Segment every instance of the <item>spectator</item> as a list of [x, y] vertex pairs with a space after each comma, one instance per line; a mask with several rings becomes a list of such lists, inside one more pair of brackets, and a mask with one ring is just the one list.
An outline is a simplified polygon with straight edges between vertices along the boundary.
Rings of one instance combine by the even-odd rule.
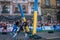
[[5, 29], [7, 29], [7, 27], [6, 23], [2, 23], [2, 27]]

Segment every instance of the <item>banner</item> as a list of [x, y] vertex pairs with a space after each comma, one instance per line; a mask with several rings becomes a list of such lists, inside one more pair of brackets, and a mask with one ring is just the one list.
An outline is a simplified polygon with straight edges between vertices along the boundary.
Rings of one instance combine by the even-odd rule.
[[[39, 31], [43, 30], [41, 31], [46, 30], [54, 30], [53, 26], [43, 26], [41, 27], [37, 27], [36, 30], [38, 31], [41, 30]], [[33, 30], [33, 27], [32, 26], [28, 28], [32, 29], [30, 30]]]
[[55, 25], [57, 26], [53, 29], [57, 30], [60, 30], [60, 26], [58, 25]]
[[53, 26], [42, 26], [42, 30], [54, 30]]

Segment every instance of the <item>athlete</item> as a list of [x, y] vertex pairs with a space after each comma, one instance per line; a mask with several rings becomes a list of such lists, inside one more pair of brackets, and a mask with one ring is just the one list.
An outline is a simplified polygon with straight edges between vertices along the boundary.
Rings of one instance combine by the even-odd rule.
[[18, 30], [19, 32], [20, 27], [17, 25], [19, 25], [19, 21], [18, 21], [14, 24], [13, 28], [12, 32], [11, 32], [13, 36], [13, 38], [16, 37]]

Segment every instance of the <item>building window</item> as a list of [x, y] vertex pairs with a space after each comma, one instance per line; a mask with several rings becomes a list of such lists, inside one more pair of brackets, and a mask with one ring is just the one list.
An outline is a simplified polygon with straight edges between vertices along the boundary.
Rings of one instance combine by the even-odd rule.
[[26, 0], [22, 0], [24, 1]]
[[32, 15], [34, 12], [34, 8], [32, 6], [31, 11]]
[[57, 19], [59, 22], [60, 18], [60, 10], [57, 14]]
[[29, 1], [27, 0], [21, 0], [24, 1]]
[[0, 13], [10, 13], [10, 6], [7, 5], [3, 5], [2, 8], [2, 12]]
[[26, 8], [26, 6], [24, 5], [22, 5], [23, 12], [26, 13], [27, 13]]
[[45, 5], [49, 7], [50, 5], [50, 0], [45, 0]]
[[58, 7], [60, 7], [60, 0], [56, 0], [57, 6]]
[[49, 14], [47, 17], [48, 22], [51, 22], [51, 16]]
[[19, 7], [15, 7], [15, 9], [14, 13], [20, 13], [19, 9], [17, 8]]
[[35, 6], [31, 5], [31, 12], [33, 15], [34, 11], [34, 7]]
[[[26, 6], [25, 5], [21, 5], [23, 13], [27, 13], [26, 10]], [[15, 10], [14, 13], [20, 13], [20, 11], [18, 7], [19, 6], [15, 6]]]

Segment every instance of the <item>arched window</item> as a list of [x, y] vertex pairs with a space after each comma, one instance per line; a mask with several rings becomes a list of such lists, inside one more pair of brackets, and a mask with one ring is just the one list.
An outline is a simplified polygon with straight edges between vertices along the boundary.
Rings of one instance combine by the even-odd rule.
[[57, 7], [60, 7], [60, 0], [56, 0], [56, 3]]
[[50, 5], [50, 0], [45, 0], [45, 4], [48, 8]]
[[10, 6], [9, 6], [6, 4], [2, 6], [2, 13], [10, 13]]
[[27, 13], [26, 10], [26, 6], [24, 5], [22, 5], [23, 12], [26, 13]]
[[60, 20], [60, 10], [57, 14], [57, 20]]
[[15, 9], [14, 13], [20, 13], [19, 9], [17, 8], [19, 7], [15, 7]]
[[48, 22], [51, 22], [51, 16], [49, 15], [47, 15], [47, 18]]

